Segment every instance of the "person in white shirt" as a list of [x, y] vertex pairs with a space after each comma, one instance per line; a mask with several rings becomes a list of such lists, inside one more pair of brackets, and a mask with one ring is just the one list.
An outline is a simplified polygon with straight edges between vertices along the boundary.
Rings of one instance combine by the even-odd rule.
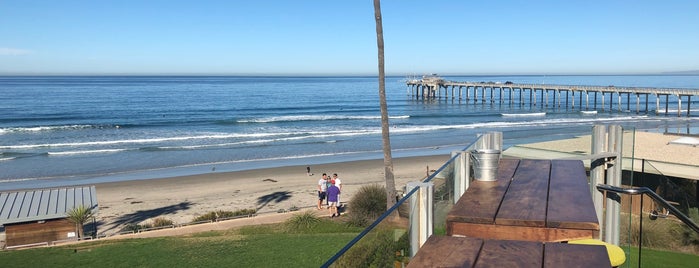
[[332, 177], [332, 178], [335, 182], [335, 184], [340, 190], [340, 194], [338, 194], [337, 205], [338, 208], [341, 207], [340, 195], [342, 191], [342, 184], [340, 178], [339, 178], [337, 173], [334, 173]]
[[326, 199], [327, 183], [327, 174], [323, 173], [321, 178], [318, 182], [317, 184], [318, 196], [317, 209], [322, 209], [322, 202]]

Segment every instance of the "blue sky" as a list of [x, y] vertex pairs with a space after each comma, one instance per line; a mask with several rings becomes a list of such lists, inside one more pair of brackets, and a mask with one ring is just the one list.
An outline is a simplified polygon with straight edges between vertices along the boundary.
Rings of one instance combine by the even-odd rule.
[[[245, 1], [127, 1], [54, 1], [0, 0], [0, 74], [213, 74], [256, 75], [377, 74], [375, 25], [372, 0], [356, 1], [273, 1], [267, 0]], [[385, 44], [386, 72], [397, 75], [433, 73], [448, 74], [636, 74], [699, 70], [699, 1], [462, 1], [437, 1], [383, 0], [382, 4]]]

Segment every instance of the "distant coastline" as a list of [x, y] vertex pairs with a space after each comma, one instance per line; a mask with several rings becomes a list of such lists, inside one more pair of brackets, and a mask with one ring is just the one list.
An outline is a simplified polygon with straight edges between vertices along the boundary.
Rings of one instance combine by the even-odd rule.
[[[272, 73], [268, 74], [246, 74], [188, 73], [0, 73], [0, 77], [238, 77], [261, 78], [329, 78], [338, 77], [371, 78], [378, 76], [370, 73], [362, 74], [280, 74]], [[513, 77], [526, 77], [547, 76], [551, 77], [570, 76], [588, 77], [589, 76], [662, 76], [685, 75], [692, 76], [699, 75], [699, 70], [690, 70], [688, 71], [682, 71], [651, 73], [582, 73], [578, 74], [570, 73], [532, 73], [528, 74], [524, 73], [516, 74], [505, 73], [499, 74], [485, 74], [473, 73], [469, 74], [455, 73], [439, 73], [438, 75], [442, 77], [500, 77], [504, 76]], [[387, 77], [421, 76], [429, 73], [388, 73]]]
[[684, 71], [670, 72], [666, 72], [662, 74], [669, 75], [699, 75], [699, 70], [691, 70], [689, 71]]

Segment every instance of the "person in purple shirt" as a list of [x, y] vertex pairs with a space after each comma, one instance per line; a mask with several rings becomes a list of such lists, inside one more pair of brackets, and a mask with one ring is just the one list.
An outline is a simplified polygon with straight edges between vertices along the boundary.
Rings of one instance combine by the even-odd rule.
[[331, 185], [327, 190], [327, 197], [331, 214], [331, 218], [335, 217], [336, 215], [340, 217], [337, 207], [338, 197], [340, 193], [340, 189], [335, 185], [335, 180], [329, 180], [331, 181]]

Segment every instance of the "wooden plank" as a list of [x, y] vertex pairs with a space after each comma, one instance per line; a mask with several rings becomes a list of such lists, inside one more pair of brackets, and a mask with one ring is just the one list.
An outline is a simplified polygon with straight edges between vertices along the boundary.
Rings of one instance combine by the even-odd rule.
[[59, 240], [66, 239], [68, 233], [77, 231], [74, 224], [65, 219], [60, 219], [56, 220], [48, 220], [42, 223], [34, 222], [5, 225], [6, 241], [7, 246], [14, 246]]
[[538, 242], [498, 240], [485, 240], [479, 256], [474, 267], [542, 267], [543, 244]]
[[543, 242], [560, 242], [573, 240], [584, 239], [590, 239], [598, 237], [599, 233], [595, 230], [583, 229], [575, 229], [553, 228], [546, 228], [546, 234], [547, 238]]
[[469, 223], [455, 222], [448, 222], [448, 227], [453, 235], [458, 235], [477, 238], [490, 239], [513, 240], [548, 242], [556, 242], [580, 239], [590, 239], [596, 237], [598, 233], [594, 230], [582, 229], [569, 229], [526, 226], [514, 226], [490, 224]]
[[433, 235], [423, 245], [416, 254], [410, 261], [407, 267], [472, 267], [480, 251], [483, 242], [481, 239], [462, 237], [439, 236]]
[[550, 185], [546, 226], [557, 228], [570, 228], [599, 230], [599, 224], [592, 199], [585, 169], [583, 165], [582, 161], [572, 160], [552, 160]]
[[521, 160], [503, 200], [495, 220], [495, 224], [504, 225], [530, 226], [543, 227], [546, 225], [546, 219], [548, 192], [548, 187], [551, 163], [550, 160], [538, 160], [525, 159]]
[[543, 267], [587, 268], [588, 267], [611, 267], [610, 260], [606, 248], [602, 245], [583, 245], [559, 243], [546, 243], [544, 246], [544, 263]]
[[473, 181], [468, 189], [453, 207], [447, 215], [447, 222], [451, 221], [483, 223], [493, 223], [499, 206], [519, 163], [518, 159], [501, 159], [498, 165], [497, 180], [493, 182], [477, 181]]

